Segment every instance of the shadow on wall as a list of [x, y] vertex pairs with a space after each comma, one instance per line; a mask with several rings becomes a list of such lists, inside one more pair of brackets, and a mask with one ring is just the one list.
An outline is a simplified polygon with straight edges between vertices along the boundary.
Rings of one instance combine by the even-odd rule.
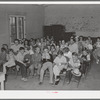
[[61, 24], [65, 26], [67, 32], [68, 31], [76, 31], [77, 32], [78, 31], [87, 32], [85, 31], [90, 32], [99, 32], [100, 29], [99, 28], [98, 22], [96, 22], [93, 16], [89, 16], [91, 17], [83, 17], [79, 18], [73, 17], [68, 18], [66, 17], [60, 17], [56, 19], [50, 18], [47, 19], [45, 23], [47, 24], [45, 25], [49, 24], [47, 25], [56, 24]]

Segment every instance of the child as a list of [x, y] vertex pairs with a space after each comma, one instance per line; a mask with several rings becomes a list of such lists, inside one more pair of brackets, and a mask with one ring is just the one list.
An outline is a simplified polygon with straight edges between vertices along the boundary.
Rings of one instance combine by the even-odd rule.
[[86, 70], [86, 69], [89, 65], [90, 59], [90, 54], [87, 50], [83, 50], [83, 54], [81, 56], [83, 63], [83, 64], [82, 68], [83, 66], [82, 70], [83, 76], [85, 74]]
[[31, 55], [31, 64], [29, 68], [29, 69], [31, 72], [31, 76], [34, 76], [34, 70], [36, 67], [37, 71], [36, 74], [39, 75], [40, 75], [41, 64], [42, 56], [41, 58], [40, 48], [38, 47], [35, 48], [35, 53]]
[[64, 56], [68, 58], [69, 60], [72, 59], [72, 52], [68, 49], [70, 48], [66, 47], [63, 49], [64, 55]]
[[54, 45], [51, 45], [50, 51], [51, 55], [52, 53], [53, 61], [57, 55], [57, 53], [56, 49]]
[[78, 57], [78, 54], [75, 52], [73, 52], [72, 55], [72, 59], [70, 59], [69, 64], [69, 65], [72, 70], [77, 69], [81, 68], [80, 67], [80, 61]]
[[26, 79], [27, 75], [26, 70], [26, 64], [24, 63], [25, 51], [24, 47], [20, 47], [19, 51], [16, 57], [16, 65], [20, 66], [21, 72], [22, 77], [21, 80], [26, 81], [27, 81], [27, 77]]
[[66, 57], [63, 56], [63, 52], [61, 50], [60, 52], [59, 50], [58, 55], [54, 60], [54, 66], [53, 70], [55, 77], [55, 85], [59, 85], [58, 84], [60, 80], [60, 76], [59, 75], [62, 70], [67, 68], [67, 61]]
[[66, 45], [64, 40], [61, 41], [60, 50], [61, 50], [66, 47]]
[[44, 82], [43, 81], [44, 72], [48, 69], [50, 73], [50, 84], [53, 84], [53, 73], [52, 66], [53, 68], [52, 61], [52, 56], [50, 55], [47, 47], [46, 46], [43, 50], [42, 57], [42, 63], [43, 63], [40, 73], [40, 81], [39, 85], [40, 85]]
[[7, 61], [3, 66], [3, 71], [6, 75], [6, 67], [10, 67], [15, 66], [15, 58], [12, 48], [11, 50], [10, 48], [9, 53], [7, 56]]

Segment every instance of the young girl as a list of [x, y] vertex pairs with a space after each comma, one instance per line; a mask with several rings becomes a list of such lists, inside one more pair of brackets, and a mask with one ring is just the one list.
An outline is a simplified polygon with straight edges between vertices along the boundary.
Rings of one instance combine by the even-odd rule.
[[15, 58], [12, 48], [11, 50], [10, 48], [9, 53], [7, 56], [7, 60], [8, 60], [3, 66], [3, 71], [6, 75], [6, 67], [10, 67], [15, 66]]
[[62, 51], [60, 51], [59, 50], [58, 55], [54, 60], [54, 63], [53, 72], [55, 76], [55, 85], [57, 85], [58, 84], [60, 80], [60, 76], [59, 75], [62, 70], [67, 68], [67, 61], [66, 56], [65, 58]]

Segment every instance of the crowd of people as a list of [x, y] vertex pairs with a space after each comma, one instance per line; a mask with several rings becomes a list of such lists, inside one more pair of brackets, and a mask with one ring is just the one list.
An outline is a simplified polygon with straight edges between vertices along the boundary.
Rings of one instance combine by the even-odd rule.
[[98, 37], [95, 43], [93, 43], [91, 37], [86, 37], [84, 40], [83, 36], [74, 36], [70, 37], [69, 41], [63, 40], [55, 41], [52, 35], [51, 37], [47, 36], [45, 39], [45, 37], [36, 39], [31, 38], [30, 40], [26, 39], [22, 39], [22, 40], [15, 39], [14, 44], [10, 46], [6, 45], [8, 44], [3, 44], [1, 48], [0, 59], [0, 67], [2, 67], [5, 74], [7, 74], [7, 68], [15, 66], [17, 69], [17, 71], [21, 70], [21, 76], [22, 76], [21, 80], [24, 81], [28, 81], [27, 79], [27, 75], [29, 72], [29, 76], [35, 77], [36, 75], [39, 76], [40, 82], [39, 80], [39, 85], [43, 84], [43, 80], [45, 72], [48, 70], [50, 75], [50, 79], [49, 83], [52, 85], [53, 84], [57, 85], [59, 83], [60, 79], [60, 74], [62, 71], [63, 70], [71, 70], [73, 74], [78, 75], [83, 75], [84, 77], [84, 70], [80, 71], [80, 69], [81, 63], [85, 62], [85, 65], [86, 63], [91, 61], [91, 57], [93, 57], [98, 65], [99, 61], [100, 53], [100, 38]]

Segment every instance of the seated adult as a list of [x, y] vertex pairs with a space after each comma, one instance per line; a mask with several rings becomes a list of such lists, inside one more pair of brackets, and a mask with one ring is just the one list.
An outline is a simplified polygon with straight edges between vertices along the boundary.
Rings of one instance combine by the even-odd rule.
[[61, 71], [64, 69], [67, 69], [67, 61], [66, 56], [65, 58], [62, 51], [60, 51], [59, 50], [58, 55], [54, 60], [54, 66], [53, 71], [55, 78], [55, 85], [57, 85], [58, 84], [60, 80], [60, 76], [59, 76]]
[[15, 55], [17, 55], [20, 47], [23, 47], [23, 45], [19, 44], [19, 40], [17, 39], [16, 38], [13, 45], [11, 45], [11, 49], [13, 50]]
[[72, 37], [70, 40], [69, 48], [72, 53], [74, 52], [78, 53], [79, 51], [78, 49], [78, 45]]
[[91, 52], [92, 52], [93, 48], [92, 44], [90, 43], [88, 39], [85, 41], [85, 45], [84, 45], [87, 50]]
[[42, 57], [42, 63], [43, 63], [40, 73], [40, 80], [39, 84], [40, 86], [43, 82], [43, 80], [44, 72], [48, 69], [50, 73], [50, 82], [48, 83], [53, 84], [53, 69], [52, 60], [52, 56], [50, 55], [47, 47], [46, 46], [43, 50]]
[[34, 72], [35, 67], [37, 70], [36, 75], [40, 75], [41, 63], [42, 57], [40, 52], [40, 48], [38, 47], [35, 48], [35, 53], [31, 55], [31, 64], [29, 68], [29, 69], [31, 72], [31, 76], [34, 76], [35, 73]]

